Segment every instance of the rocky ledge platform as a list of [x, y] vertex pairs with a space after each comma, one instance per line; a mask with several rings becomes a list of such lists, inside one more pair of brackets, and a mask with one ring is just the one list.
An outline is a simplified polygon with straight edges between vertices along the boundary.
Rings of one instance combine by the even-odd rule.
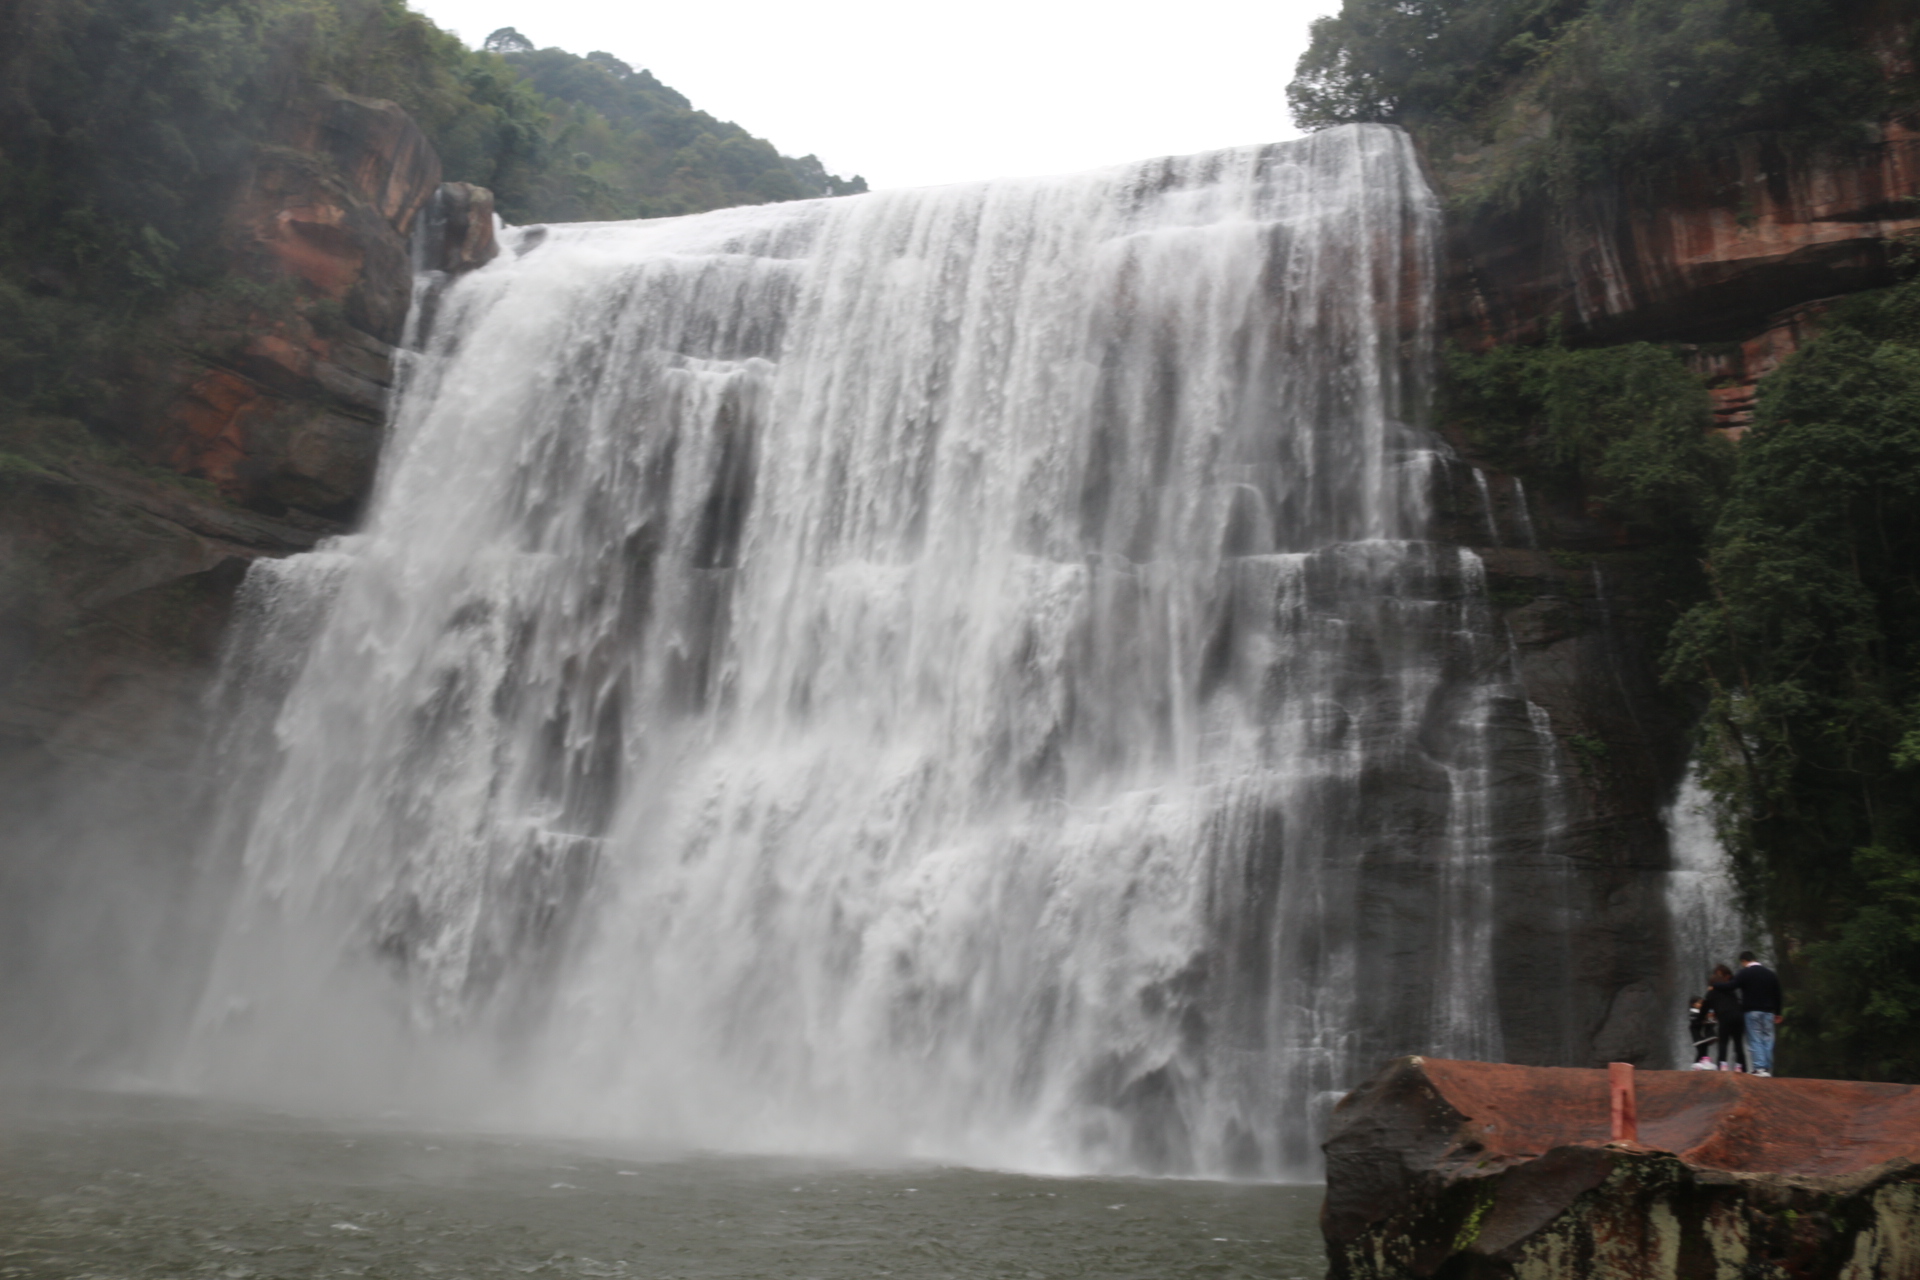
[[1608, 1071], [1531, 1067], [1411, 1057], [1394, 1061], [1337, 1105], [1326, 1144], [1327, 1195], [1321, 1218], [1334, 1280], [1439, 1277], [1449, 1280], [1706, 1280], [1717, 1276], [1750, 1280], [1917, 1280], [1920, 1261], [1920, 1087], [1836, 1081], [1752, 1078], [1741, 1074], [1680, 1071], [1636, 1072], [1638, 1141], [1614, 1141]]

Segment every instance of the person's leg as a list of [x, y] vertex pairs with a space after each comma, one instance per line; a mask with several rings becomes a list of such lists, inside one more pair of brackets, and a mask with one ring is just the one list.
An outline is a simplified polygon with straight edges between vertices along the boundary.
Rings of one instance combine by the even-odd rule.
[[1746, 1036], [1752, 1071], [1771, 1075], [1773, 1067], [1774, 1030], [1775, 1026], [1772, 1013], [1754, 1011], [1744, 1014]]
[[1739, 1021], [1734, 1021], [1730, 1025], [1733, 1052], [1738, 1071], [1751, 1071], [1743, 1024]]
[[1731, 1025], [1726, 1023], [1717, 1023], [1714, 1053], [1715, 1067], [1720, 1070], [1727, 1070], [1729, 1048], [1734, 1035]]

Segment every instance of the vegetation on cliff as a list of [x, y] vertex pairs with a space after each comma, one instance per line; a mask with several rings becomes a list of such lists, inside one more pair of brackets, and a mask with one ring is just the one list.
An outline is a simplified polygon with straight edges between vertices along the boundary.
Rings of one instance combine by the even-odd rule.
[[1447, 356], [1451, 416], [1472, 435], [1479, 452], [1504, 468], [1530, 476], [1538, 483], [1604, 503], [1617, 518], [1633, 522], [1671, 545], [1697, 542], [1712, 525], [1734, 458], [1730, 444], [1707, 431], [1713, 421], [1707, 390], [1671, 349], [1644, 343], [1593, 349], [1570, 349], [1557, 341], [1538, 348], [1500, 347], [1478, 356], [1451, 350]]
[[1746, 133], [1825, 141], [1858, 139], [1894, 93], [1859, 37], [1866, 7], [1843, 0], [1345, 0], [1338, 14], [1319, 19], [1288, 94], [1297, 124], [1309, 129], [1365, 120], [1399, 123], [1424, 136], [1434, 154], [1492, 147], [1498, 159], [1458, 194], [1465, 203], [1516, 199], [1545, 190], [1562, 196], [1599, 175], [1668, 160]]
[[1701, 760], [1748, 903], [1785, 949], [1795, 1033], [1782, 1043], [1783, 1064], [1790, 1072], [1920, 1081], [1920, 506], [1920, 281], [1853, 299], [1831, 316], [1821, 335], [1762, 382], [1757, 418], [1736, 449], [1712, 432], [1704, 385], [1676, 350], [1644, 343], [1579, 350], [1554, 344], [1449, 354], [1446, 416], [1484, 458], [1634, 529], [1642, 573], [1654, 573], [1676, 616], [1665, 649], [1669, 683], [1703, 700]]

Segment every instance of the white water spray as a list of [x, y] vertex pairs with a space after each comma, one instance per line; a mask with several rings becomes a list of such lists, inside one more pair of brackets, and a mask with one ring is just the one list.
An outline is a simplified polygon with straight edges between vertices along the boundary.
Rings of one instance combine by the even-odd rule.
[[1750, 938], [1751, 929], [1739, 909], [1739, 898], [1729, 855], [1715, 827], [1711, 796], [1699, 779], [1697, 766], [1690, 768], [1665, 816], [1673, 862], [1667, 881], [1667, 903], [1673, 931], [1679, 1005], [1673, 1012], [1675, 1061], [1684, 1066], [1694, 1058], [1685, 1016], [1685, 1002], [1706, 992], [1712, 967], [1722, 964], [1737, 968], [1737, 953], [1750, 944], [1765, 946], [1765, 939]]

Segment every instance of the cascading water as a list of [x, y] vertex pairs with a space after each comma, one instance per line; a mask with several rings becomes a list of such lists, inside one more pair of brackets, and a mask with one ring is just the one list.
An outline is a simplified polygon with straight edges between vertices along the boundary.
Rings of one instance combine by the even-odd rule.
[[[1769, 949], [1742, 915], [1738, 889], [1729, 855], [1715, 827], [1711, 796], [1700, 780], [1697, 765], [1690, 768], [1665, 816], [1673, 862], [1667, 877], [1666, 897], [1675, 943], [1675, 967], [1682, 1001], [1705, 994], [1713, 966], [1722, 964], [1737, 968], [1737, 954], [1749, 944]], [[1684, 1065], [1693, 1059], [1693, 1045], [1679, 1008], [1674, 1013], [1674, 1060]]]
[[1300, 140], [1065, 178], [887, 193], [651, 222], [511, 231], [506, 256], [445, 292], [401, 398], [366, 530], [249, 579], [258, 690], [272, 748], [227, 804], [226, 838], [240, 869], [185, 1068], [201, 1082], [323, 1076], [503, 1098], [530, 1120], [719, 1146], [872, 1147], [1008, 1165], [1281, 1174], [1311, 1171], [1323, 1108], [1392, 1052], [1498, 1056], [1493, 988], [1496, 790], [1549, 802], [1553, 749], [1517, 688], [1472, 553], [1422, 541], [1440, 446], [1422, 430], [1436, 208], [1402, 133], [1367, 125]]

